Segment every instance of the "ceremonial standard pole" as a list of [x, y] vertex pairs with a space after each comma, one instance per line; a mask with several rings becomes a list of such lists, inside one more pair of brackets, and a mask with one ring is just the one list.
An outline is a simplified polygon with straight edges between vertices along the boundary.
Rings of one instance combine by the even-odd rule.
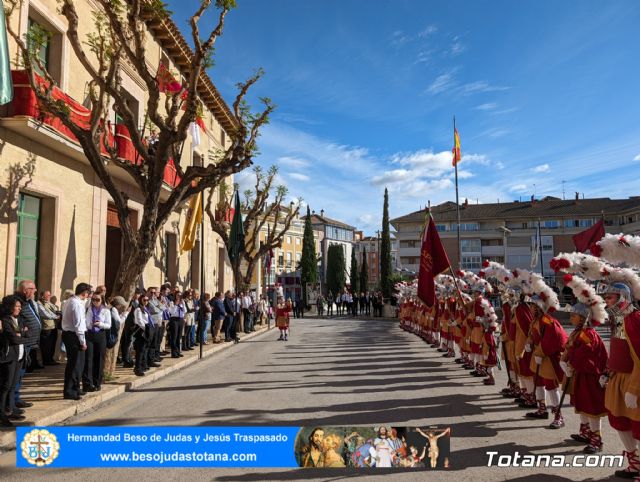
[[205, 311], [203, 308], [205, 288], [205, 284], [204, 280], [205, 276], [205, 246], [204, 215], [204, 190], [201, 194], [201, 215], [200, 238], [200, 296], [200, 320], [199, 320], [197, 333], [199, 345], [199, 359], [203, 359], [203, 345], [205, 325]]
[[[455, 182], [456, 203], [457, 221], [457, 244], [458, 266], [460, 270], [462, 265], [461, 260], [461, 251], [460, 228], [460, 207], [459, 203], [458, 180], [458, 170], [457, 166], [458, 162], [455, 158], [456, 154], [454, 153]], [[455, 148], [455, 135], [456, 127], [455, 116], [453, 117], [454, 133], [454, 150]]]

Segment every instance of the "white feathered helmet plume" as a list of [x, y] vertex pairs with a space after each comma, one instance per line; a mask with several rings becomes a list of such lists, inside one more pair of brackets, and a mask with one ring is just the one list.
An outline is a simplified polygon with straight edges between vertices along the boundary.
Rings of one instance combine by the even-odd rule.
[[550, 263], [551, 268], [558, 272], [583, 275], [586, 279], [594, 281], [603, 279], [610, 283], [613, 282], [622, 282], [626, 284], [630, 287], [634, 299], [640, 299], [640, 276], [633, 270], [629, 268], [622, 268], [611, 265], [601, 258], [587, 254], [573, 252], [575, 253], [561, 253], [552, 259]]
[[626, 264], [633, 267], [640, 267], [640, 236], [625, 235], [621, 234], [616, 235], [610, 234], [606, 234], [604, 238], [594, 244], [590, 249], [595, 256], [601, 257], [614, 264]]
[[544, 279], [540, 274], [527, 270], [517, 268], [513, 270], [514, 278], [518, 279], [523, 292], [529, 295], [536, 295], [533, 300], [544, 312], [549, 313], [556, 311], [559, 307], [559, 301], [557, 295], [552, 288], [547, 285]]
[[483, 269], [478, 274], [479, 277], [484, 278], [495, 278], [498, 282], [501, 288], [500, 292], [500, 296], [503, 303], [508, 302], [513, 302], [517, 301], [518, 297], [514, 288], [520, 284], [514, 276], [513, 272], [507, 269], [503, 264], [486, 260], [483, 263]]
[[468, 286], [467, 290], [475, 291], [479, 291], [485, 294], [489, 294], [493, 292], [493, 289], [490, 283], [484, 279], [474, 273], [470, 271], [466, 271], [458, 270], [457, 274], [458, 278], [463, 280]]
[[597, 294], [595, 288], [588, 283], [584, 278], [570, 274], [565, 274], [563, 278], [564, 284], [572, 290], [578, 302], [588, 307], [591, 313], [590, 322], [593, 326], [597, 326], [605, 322], [608, 316], [606, 310], [606, 305], [602, 297]]

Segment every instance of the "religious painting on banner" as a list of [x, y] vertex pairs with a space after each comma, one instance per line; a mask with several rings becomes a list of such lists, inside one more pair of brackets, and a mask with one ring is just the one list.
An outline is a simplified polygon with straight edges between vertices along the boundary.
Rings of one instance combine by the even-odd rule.
[[419, 298], [429, 307], [433, 306], [435, 302], [435, 288], [434, 277], [442, 273], [450, 268], [450, 262], [441, 241], [433, 219], [429, 211], [427, 216], [428, 220], [422, 241], [417, 293]]

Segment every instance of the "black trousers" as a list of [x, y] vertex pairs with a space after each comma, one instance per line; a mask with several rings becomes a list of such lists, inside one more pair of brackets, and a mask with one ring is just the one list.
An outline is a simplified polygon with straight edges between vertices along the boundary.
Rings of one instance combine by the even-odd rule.
[[225, 318], [224, 323], [225, 340], [234, 340], [237, 336], [237, 331], [236, 327], [237, 317], [234, 315], [230, 315]]
[[156, 347], [158, 343], [157, 339], [159, 332], [159, 327], [155, 326], [147, 325], [147, 337], [148, 341], [147, 358], [147, 364], [154, 362], [158, 352]]
[[133, 343], [136, 355], [135, 358], [135, 368], [136, 372], [143, 371], [146, 367], [146, 360], [148, 345], [148, 341], [145, 337], [142, 332], [138, 331], [137, 335], [133, 337], [135, 338]]
[[57, 340], [57, 332], [56, 328], [51, 330], [45, 330], [41, 331], [40, 338], [40, 345], [43, 363], [48, 364], [52, 364], [54, 360], [55, 345]]
[[80, 385], [84, 368], [85, 358], [85, 351], [81, 350], [81, 346], [78, 338], [75, 332], [67, 331], [63, 331], [62, 336], [62, 340], [66, 348], [67, 364], [65, 369], [64, 386], [63, 394], [67, 396], [74, 397], [79, 396], [80, 390]]
[[156, 354], [158, 356], [160, 356], [160, 348], [163, 338], [165, 334], [165, 330], [166, 322], [163, 321], [156, 326], [155, 348]]
[[16, 360], [4, 363], [0, 363], [0, 420], [6, 420], [5, 411], [12, 411], [13, 405], [11, 402], [13, 399], [13, 393], [15, 386], [15, 377], [19, 370], [19, 362]]
[[129, 325], [125, 324], [121, 337], [120, 344], [121, 357], [123, 364], [133, 364], [130, 354], [130, 350], [132, 339], [132, 333], [133, 327]]
[[104, 359], [106, 348], [106, 335], [104, 329], [99, 332], [89, 331], [85, 334], [87, 346], [85, 353], [85, 361], [82, 379], [83, 387], [100, 387], [103, 381]]
[[173, 317], [175, 318], [171, 318], [167, 327], [170, 337], [169, 335], [172, 356], [175, 356], [181, 353], [181, 347], [182, 335], [184, 328], [184, 319]]

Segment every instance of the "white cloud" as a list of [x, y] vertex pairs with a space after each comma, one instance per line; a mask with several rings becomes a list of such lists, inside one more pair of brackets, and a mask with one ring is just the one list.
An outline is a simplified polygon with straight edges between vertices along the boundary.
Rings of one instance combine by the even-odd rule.
[[485, 155], [477, 154], [464, 154], [463, 152], [461, 163], [472, 163], [487, 166], [492, 164], [491, 160]]
[[446, 74], [439, 75], [429, 86], [425, 91], [431, 94], [438, 94], [452, 89], [457, 83], [454, 78], [452, 73], [444, 73]]
[[541, 173], [548, 172], [550, 168], [549, 164], [545, 164], [547, 163], [543, 164], [531, 169], [531, 171], [537, 173]]
[[401, 30], [397, 30], [392, 33], [391, 40], [391, 44], [395, 47], [399, 47], [405, 44], [411, 40], [412, 39]]
[[464, 95], [469, 95], [482, 92], [490, 92], [508, 90], [510, 87], [498, 86], [494, 86], [483, 80], [484, 81], [477, 81], [465, 84], [460, 87], [460, 92]]
[[512, 185], [509, 189], [508, 188], [509, 192], [517, 193], [526, 192], [528, 189], [526, 184], [517, 184], [513, 186]]
[[640, 154], [636, 155], [638, 156], [635, 156], [633, 160], [636, 161], [640, 161]]
[[462, 53], [466, 50], [466, 46], [462, 43], [458, 41], [457, 41], [452, 44], [452, 45], [449, 52], [451, 56], [456, 56]]
[[504, 128], [492, 128], [487, 130], [486, 130], [479, 135], [482, 137], [486, 136], [495, 139], [502, 137], [512, 132], [508, 129]]
[[497, 108], [498, 104], [494, 103], [486, 103], [479, 105], [475, 108], [478, 110], [484, 110], [482, 111], [492, 110]]
[[392, 158], [392, 163], [410, 167], [414, 169], [420, 169], [421, 176], [428, 177], [438, 177], [445, 172], [450, 170], [452, 166], [452, 155], [450, 151], [443, 151], [435, 153], [429, 150], [420, 150], [412, 153], [401, 153], [395, 154]]
[[396, 170], [385, 171], [381, 175], [375, 176], [371, 179], [371, 182], [376, 185], [386, 185], [404, 182], [415, 177], [415, 173], [410, 170], [404, 169], [394, 169]]
[[418, 33], [418, 37], [421, 38], [425, 38], [431, 35], [436, 33], [438, 29], [435, 25], [428, 25], [425, 29]]
[[307, 167], [310, 163], [309, 161], [301, 158], [284, 156], [277, 159], [277, 164], [280, 165], [286, 166], [291, 168], [298, 169]]
[[461, 179], [468, 179], [474, 176], [475, 175], [471, 172], [467, 170], [460, 170], [459, 168], [458, 173], [458, 178]]
[[300, 173], [289, 173], [288, 176], [293, 179], [304, 182], [309, 181], [311, 178], [307, 175]]

